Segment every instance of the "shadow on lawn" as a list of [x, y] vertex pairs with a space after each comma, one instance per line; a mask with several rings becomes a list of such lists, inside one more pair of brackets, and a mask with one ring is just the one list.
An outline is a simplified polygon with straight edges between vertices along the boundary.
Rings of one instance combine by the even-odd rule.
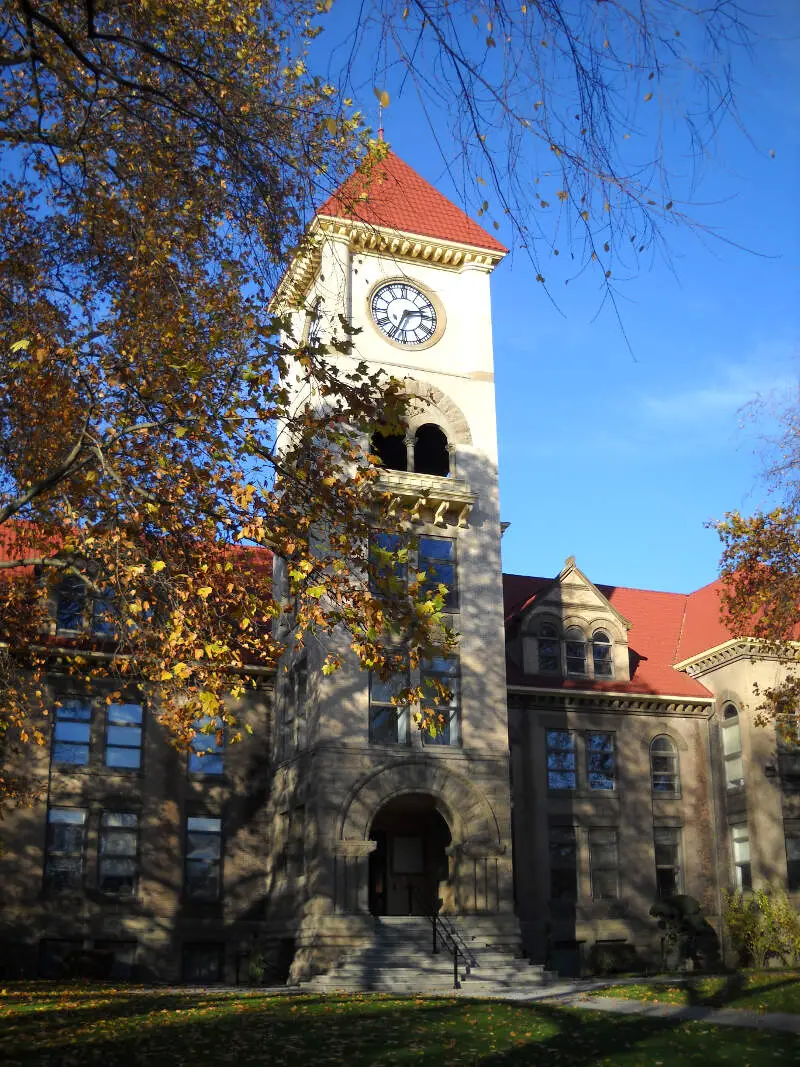
[[[114, 1004], [91, 1004], [92, 993], [65, 994], [77, 1007], [64, 1010], [24, 1012], [5, 1021], [13, 1024], [0, 1039], [9, 1063], [33, 1067], [172, 1067], [181, 1062], [203, 1067], [234, 1063], [238, 1067], [319, 1064], [367, 1067], [414, 1063], [427, 1066], [480, 1064], [489, 1067], [553, 1067], [592, 1067], [604, 1058], [613, 1063], [625, 1054], [648, 1057], [654, 1050], [652, 1040], [668, 1042], [678, 1027], [673, 1021], [568, 1011], [551, 1004], [524, 1005], [462, 1000], [404, 1000], [375, 997], [230, 997], [200, 990], [195, 993], [114, 993]], [[787, 1035], [761, 1035], [770, 1041], [770, 1054], [780, 1055]], [[113, 1018], [115, 1033], [97, 1028]], [[108, 992], [95, 989], [94, 1000], [106, 999]]]
[[719, 989], [709, 993], [702, 992], [700, 983], [690, 979], [685, 983], [688, 1005], [701, 1007], [724, 1008], [735, 1002], [739, 1008], [747, 1006], [740, 1002], [748, 998], [756, 998], [770, 995], [775, 990], [795, 987], [800, 1001], [800, 978], [795, 974], [788, 976], [776, 976], [777, 980], [769, 984], [747, 986], [748, 976], [739, 972], [726, 976], [724, 983]]

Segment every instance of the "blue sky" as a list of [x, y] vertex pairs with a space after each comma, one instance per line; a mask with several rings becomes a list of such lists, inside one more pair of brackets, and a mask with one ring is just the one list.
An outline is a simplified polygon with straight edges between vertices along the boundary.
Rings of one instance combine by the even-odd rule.
[[[554, 291], [558, 309], [545, 296], [525, 253], [517, 251], [494, 272], [493, 302], [502, 518], [511, 524], [502, 544], [505, 571], [555, 575], [569, 554], [595, 582], [682, 591], [696, 588], [715, 578], [720, 542], [705, 524], [732, 508], [750, 512], [768, 500], [759, 478], [766, 438], [777, 431], [768, 417], [753, 418], [744, 407], [754, 398], [796, 389], [800, 351], [800, 2], [774, 0], [759, 6], [758, 35], [750, 59], [742, 54], [736, 70], [739, 106], [747, 135], [731, 123], [724, 128], [694, 187], [692, 213], [727, 240], [721, 241], [674, 229], [669, 234], [670, 263], [657, 256], [642, 263], [639, 274], [620, 281], [620, 307], [630, 350], [609, 307], [601, 308], [598, 279], [586, 275]], [[400, 74], [389, 71], [384, 86], [392, 96], [384, 118], [387, 139], [398, 154], [456, 202], [462, 202], [440, 151], [448, 148], [445, 118], [434, 136], [409, 86], [400, 94]], [[347, 37], [353, 5], [346, 0], [337, 4], [322, 40], [327, 48]], [[371, 115], [376, 109], [369, 71], [354, 80], [358, 104]], [[511, 236], [502, 226], [498, 235], [509, 244]]]

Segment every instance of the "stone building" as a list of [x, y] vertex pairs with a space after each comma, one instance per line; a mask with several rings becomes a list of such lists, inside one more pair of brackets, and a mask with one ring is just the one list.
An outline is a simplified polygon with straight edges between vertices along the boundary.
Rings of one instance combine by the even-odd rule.
[[[206, 754], [181, 756], [168, 743], [138, 690], [109, 706], [100, 691], [75, 691], [53, 674], [54, 726], [51, 747], [30, 754], [47, 803], [12, 813], [3, 825], [0, 973], [55, 975], [75, 959], [106, 959], [111, 974], [174, 981], [247, 981], [255, 958], [267, 960], [268, 974], [305, 980], [375, 940], [376, 920], [420, 915], [437, 899], [465, 936], [572, 973], [605, 948], [657, 958], [660, 936], [648, 912], [653, 900], [679, 892], [696, 897], [721, 938], [722, 890], [774, 882], [800, 892], [800, 756], [778, 744], [774, 729], [755, 729], [753, 683], [770, 684], [785, 668], [721, 627], [716, 584], [686, 595], [594, 585], [571, 558], [555, 579], [501, 574], [490, 276], [506, 249], [394, 155], [389, 155], [365, 196], [348, 186], [319, 209], [305, 246], [287, 272], [275, 299], [294, 315], [293, 332], [327, 334], [341, 313], [359, 330], [353, 356], [403, 379], [414, 401], [405, 435], [378, 441], [384, 461], [379, 485], [410, 507], [416, 528], [414, 567], [434, 569], [450, 589], [448, 607], [460, 637], [456, 656], [424, 664], [421, 674], [444, 681], [452, 694], [446, 729], [433, 741], [414, 730], [409, 711], [392, 704], [392, 686], [359, 671], [352, 661], [328, 678], [319, 670], [326, 650], [313, 641], [239, 708], [254, 733], [241, 745], [217, 749], [213, 737], [197, 738]], [[66, 602], [53, 607], [58, 632], [79, 633], [91, 620], [73, 617]]]

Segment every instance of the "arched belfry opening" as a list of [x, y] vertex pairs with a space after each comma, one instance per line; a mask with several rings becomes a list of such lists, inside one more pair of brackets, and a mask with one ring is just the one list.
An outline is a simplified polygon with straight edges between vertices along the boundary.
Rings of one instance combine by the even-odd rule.
[[381, 466], [391, 470], [408, 471], [408, 459], [406, 442], [404, 434], [384, 434], [377, 430], [372, 436], [371, 445], [371, 450], [374, 455], [378, 456]]
[[448, 477], [450, 473], [450, 457], [447, 436], [440, 426], [432, 423], [426, 423], [417, 429], [414, 440], [414, 468], [415, 472], [443, 477]]
[[448, 861], [447, 848], [451, 841], [451, 832], [433, 797], [427, 794], [411, 793], [394, 798], [381, 807], [372, 821], [369, 836], [377, 844], [369, 859], [369, 910], [374, 915], [413, 915], [428, 914], [444, 896], [444, 889], [448, 879]]

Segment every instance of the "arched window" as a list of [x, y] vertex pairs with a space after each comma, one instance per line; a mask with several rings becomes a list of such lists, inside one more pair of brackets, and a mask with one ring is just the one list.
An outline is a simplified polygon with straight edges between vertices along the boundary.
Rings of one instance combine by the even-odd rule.
[[678, 796], [680, 792], [680, 783], [678, 754], [674, 742], [667, 735], [659, 735], [652, 740], [650, 747], [651, 784], [653, 793], [660, 796]]
[[405, 436], [401, 434], [385, 434], [377, 430], [373, 435], [371, 441], [371, 452], [379, 458], [380, 465], [391, 470], [408, 471], [408, 460]]
[[586, 676], [586, 640], [582, 631], [576, 627], [571, 627], [565, 633], [566, 675], [581, 676]]
[[450, 470], [450, 460], [447, 437], [443, 430], [437, 425], [430, 423], [421, 426], [417, 429], [414, 441], [414, 472], [445, 477], [449, 476]]
[[594, 676], [601, 679], [613, 677], [613, 666], [612, 645], [610, 637], [605, 632], [597, 630], [593, 635], [592, 644]]
[[538, 654], [538, 671], [541, 673], [560, 674], [560, 651], [558, 631], [555, 626], [548, 624], [542, 624], [539, 629], [537, 642]]
[[737, 707], [731, 703], [727, 703], [723, 709], [722, 740], [726, 784], [728, 789], [738, 788], [744, 785], [740, 721]]

